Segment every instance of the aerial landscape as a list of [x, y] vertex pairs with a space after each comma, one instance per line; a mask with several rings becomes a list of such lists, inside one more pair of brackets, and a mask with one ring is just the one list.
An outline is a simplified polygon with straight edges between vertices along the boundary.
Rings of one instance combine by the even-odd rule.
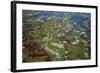
[[40, 62], [60, 61], [64, 61], [81, 60], [86, 60], [91, 59], [91, 13], [74, 12], [70, 12], [52, 11], [48, 11], [30, 10], [22, 10], [22, 25], [23, 29], [22, 36], [23, 34], [22, 41], [22, 61], [23, 63]]

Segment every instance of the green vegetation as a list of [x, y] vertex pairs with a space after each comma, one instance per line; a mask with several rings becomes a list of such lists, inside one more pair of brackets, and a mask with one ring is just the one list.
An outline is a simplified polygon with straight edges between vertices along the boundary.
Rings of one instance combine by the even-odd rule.
[[[37, 62], [54, 61], [58, 61], [73, 60], [77, 60], [90, 59], [91, 56], [90, 55], [90, 37], [90, 16], [89, 16], [90, 14], [81, 13], [63, 12], [59, 12], [41, 11], [23, 10], [23, 62]], [[81, 20], [78, 20], [79, 19]]]

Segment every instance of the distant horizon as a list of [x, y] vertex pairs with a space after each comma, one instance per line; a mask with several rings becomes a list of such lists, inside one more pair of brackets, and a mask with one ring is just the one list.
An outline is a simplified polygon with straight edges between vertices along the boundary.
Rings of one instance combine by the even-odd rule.
[[[81, 17], [76, 14], [80, 14], [87, 17], [91, 18], [91, 13], [77, 12], [69, 12], [55, 11], [51, 11], [37, 10], [22, 10], [25, 11], [32, 11], [33, 13], [32, 14], [32, 18], [36, 18], [38, 16], [51, 16], [64, 17], [64, 14], [66, 14], [70, 16], [71, 15], [73, 15], [72, 19], [73, 18], [72, 20], [75, 21], [77, 20], [77, 23], [81, 23], [82, 19]], [[35, 14], [34, 15], [34, 13], [35, 13]], [[37, 13], [37, 14], [36, 15], [36, 13]]]

